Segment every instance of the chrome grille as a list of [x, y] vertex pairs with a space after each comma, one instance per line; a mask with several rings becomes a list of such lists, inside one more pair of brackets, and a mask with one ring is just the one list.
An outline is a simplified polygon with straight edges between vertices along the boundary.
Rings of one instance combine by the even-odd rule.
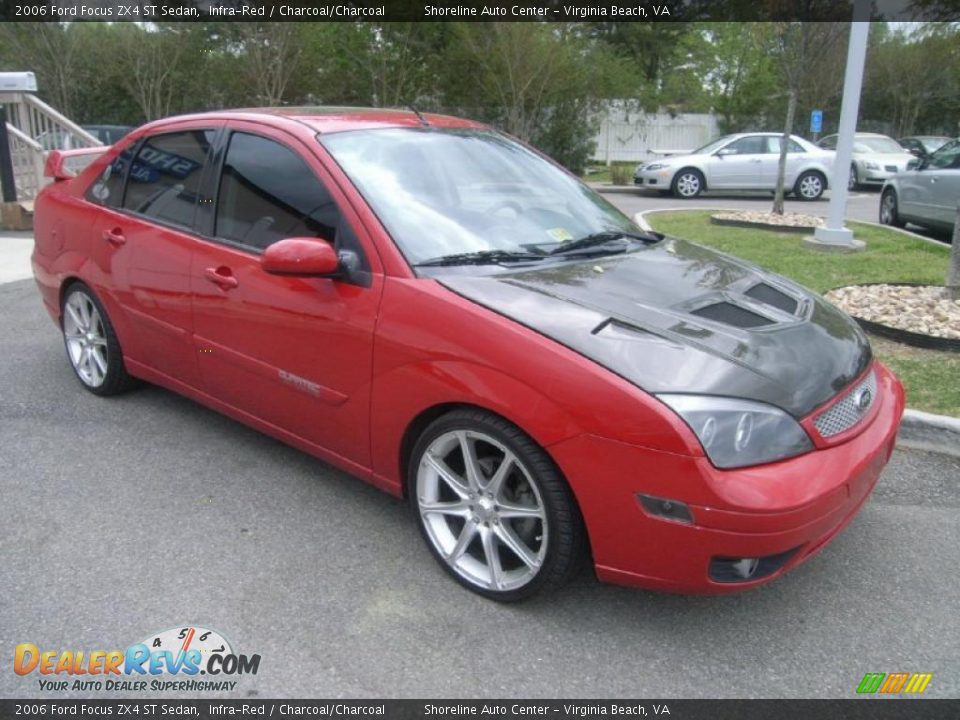
[[823, 438], [828, 438], [844, 432], [854, 426], [865, 416], [876, 400], [877, 394], [877, 382], [875, 373], [872, 369], [869, 374], [859, 383], [847, 392], [843, 397], [814, 419], [814, 426]]

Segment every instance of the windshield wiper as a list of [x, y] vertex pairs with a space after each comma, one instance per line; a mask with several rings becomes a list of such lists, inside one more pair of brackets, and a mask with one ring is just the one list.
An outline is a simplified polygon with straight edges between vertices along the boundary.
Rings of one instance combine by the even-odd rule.
[[622, 239], [627, 239], [639, 241], [645, 244], [652, 244], [661, 241], [663, 236], [655, 233], [643, 234], [624, 231], [609, 230], [590, 234], [576, 240], [564, 243], [547, 253], [553, 255], [566, 254], [600, 246]]
[[484, 250], [475, 252], [446, 255], [426, 260], [415, 264], [416, 267], [433, 266], [466, 265], [473, 264], [479, 265], [488, 264], [497, 264], [507, 262], [518, 262], [544, 259], [545, 255], [524, 252], [501, 250]]

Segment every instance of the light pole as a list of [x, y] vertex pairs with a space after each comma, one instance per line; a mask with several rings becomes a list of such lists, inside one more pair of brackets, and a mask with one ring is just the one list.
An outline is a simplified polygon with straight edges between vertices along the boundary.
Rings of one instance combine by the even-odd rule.
[[831, 184], [831, 195], [826, 226], [816, 228], [813, 239], [809, 241], [811, 245], [825, 249], [855, 250], [865, 247], [864, 243], [854, 239], [852, 231], [843, 225], [847, 201], [853, 141], [856, 130], [869, 29], [871, 0], [855, 0], [848, 49], [835, 162]]

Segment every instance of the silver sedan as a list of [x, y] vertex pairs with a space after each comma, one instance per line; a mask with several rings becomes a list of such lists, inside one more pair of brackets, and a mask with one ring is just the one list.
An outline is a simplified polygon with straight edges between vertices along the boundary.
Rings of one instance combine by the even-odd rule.
[[[694, 198], [706, 190], [774, 190], [776, 186], [782, 133], [747, 133], [724, 136], [688, 154], [671, 156], [638, 166], [634, 175], [634, 183], [644, 188], [670, 192], [681, 198]], [[828, 186], [835, 154], [821, 149], [797, 136], [791, 136], [788, 143], [785, 188], [804, 200], [817, 200]]]
[[898, 173], [884, 184], [880, 205], [880, 223], [900, 227], [908, 222], [937, 230], [951, 231], [956, 220], [957, 205], [960, 200], [960, 139], [955, 139], [940, 148], [929, 159], [911, 160], [906, 170]]

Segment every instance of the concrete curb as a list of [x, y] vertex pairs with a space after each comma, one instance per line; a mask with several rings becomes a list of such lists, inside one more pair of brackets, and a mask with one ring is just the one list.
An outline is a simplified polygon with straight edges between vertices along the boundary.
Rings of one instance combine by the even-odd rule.
[[[904, 413], [897, 439], [897, 444], [905, 447], [941, 453], [955, 457], [960, 457], [960, 419], [907, 408]], [[664, 208], [639, 212], [635, 216], [635, 221], [643, 230], [652, 231], [651, 227], [644, 216], [651, 213], [682, 210], [690, 211], [694, 208]], [[911, 236], [932, 242], [936, 241], [898, 229], [890, 228]], [[699, 210], [709, 210], [712, 208], [695, 208]]]

